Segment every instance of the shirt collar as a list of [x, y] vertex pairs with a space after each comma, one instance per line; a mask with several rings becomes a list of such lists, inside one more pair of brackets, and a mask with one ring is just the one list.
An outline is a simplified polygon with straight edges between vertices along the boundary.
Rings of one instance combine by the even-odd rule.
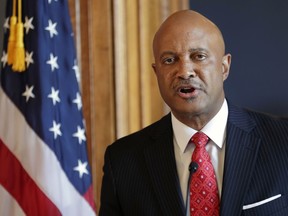
[[[225, 99], [220, 110], [218, 112], [202, 129], [201, 131], [205, 133], [219, 148], [222, 148], [224, 142], [226, 137], [226, 128], [228, 116], [228, 107], [226, 99]], [[185, 150], [190, 139], [197, 131], [192, 128], [189, 127], [181, 122], [171, 113], [171, 118], [174, 136], [175, 140], [183, 154]], [[217, 130], [214, 129], [217, 128]]]

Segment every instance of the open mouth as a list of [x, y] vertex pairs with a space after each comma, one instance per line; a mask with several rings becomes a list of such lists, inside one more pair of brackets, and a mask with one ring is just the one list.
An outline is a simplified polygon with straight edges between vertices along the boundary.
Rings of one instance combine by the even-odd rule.
[[192, 93], [195, 89], [191, 87], [186, 87], [188, 88], [182, 88], [181, 87], [180, 92], [185, 94], [190, 93]]
[[196, 97], [199, 93], [198, 88], [196, 87], [191, 86], [193, 85], [183, 85], [178, 88], [178, 95], [182, 98], [186, 99], [190, 99]]

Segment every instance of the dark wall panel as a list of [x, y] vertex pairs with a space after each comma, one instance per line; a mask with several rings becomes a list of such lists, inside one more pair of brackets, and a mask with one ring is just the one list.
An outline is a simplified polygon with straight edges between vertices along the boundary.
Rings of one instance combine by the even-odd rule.
[[3, 38], [4, 32], [3, 33], [4, 28], [3, 27], [5, 19], [5, 12], [6, 4], [6, 0], [0, 0], [0, 21], [1, 25], [0, 32], [0, 56], [2, 57], [3, 42]]
[[203, 14], [217, 24], [221, 30], [224, 36], [226, 44], [226, 51], [232, 53], [232, 64], [229, 78], [225, 83], [226, 97], [237, 105], [264, 112], [284, 116], [288, 116], [288, 1], [284, 0], [265, 1], [261, 0], [240, 1], [218, 0], [190, 0], [190, 8], [195, 10]]

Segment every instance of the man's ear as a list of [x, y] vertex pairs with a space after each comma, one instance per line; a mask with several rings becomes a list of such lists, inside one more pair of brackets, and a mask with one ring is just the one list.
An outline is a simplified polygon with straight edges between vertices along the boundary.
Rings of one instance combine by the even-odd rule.
[[151, 63], [153, 64], [151, 65], [154, 71], [155, 74], [156, 72], [156, 64], [155, 63]]
[[222, 59], [222, 67], [223, 81], [224, 81], [228, 78], [230, 70], [231, 60], [232, 57], [231, 54], [227, 53], [229, 54], [224, 55]]

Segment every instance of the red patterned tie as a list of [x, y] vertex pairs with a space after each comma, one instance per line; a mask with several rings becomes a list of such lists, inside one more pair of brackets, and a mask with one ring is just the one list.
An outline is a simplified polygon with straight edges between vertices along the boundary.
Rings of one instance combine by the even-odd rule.
[[192, 136], [191, 140], [196, 146], [194, 151], [192, 155], [192, 161], [197, 163], [198, 167], [195, 173], [192, 174], [192, 179], [190, 185], [190, 216], [219, 216], [219, 197], [217, 183], [215, 174], [213, 166], [209, 155], [205, 148], [205, 146], [209, 139], [205, 134], [201, 132], [197, 132], [196, 134]]

